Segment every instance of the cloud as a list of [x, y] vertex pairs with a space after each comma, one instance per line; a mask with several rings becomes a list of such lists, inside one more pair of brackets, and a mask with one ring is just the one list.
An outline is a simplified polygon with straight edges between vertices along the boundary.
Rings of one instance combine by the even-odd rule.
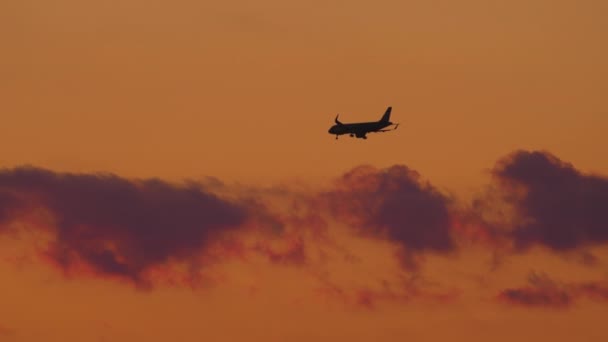
[[390, 281], [386, 279], [366, 279], [368, 284], [340, 284], [331, 281], [326, 277], [320, 278], [321, 286], [315, 289], [315, 293], [321, 298], [340, 302], [347, 307], [368, 310], [372, 310], [389, 305], [417, 302], [442, 305], [456, 302], [461, 296], [461, 292], [459, 289], [447, 287], [436, 283], [432, 283], [417, 276], [405, 279], [394, 279]]
[[571, 295], [565, 291], [553, 288], [545, 288], [523, 287], [521, 288], [512, 288], [504, 290], [500, 293], [499, 297], [503, 300], [509, 303], [526, 306], [564, 307], [568, 307], [572, 301]]
[[513, 305], [529, 307], [564, 308], [569, 308], [578, 300], [582, 298], [586, 298], [593, 301], [608, 301], [608, 283], [599, 281], [567, 283], [560, 283], [553, 280], [546, 275], [541, 273], [531, 272], [528, 277], [528, 285], [523, 287], [506, 289], [501, 291], [497, 297], [501, 302]]
[[296, 237], [282, 239], [283, 246], [277, 246], [268, 241], [259, 241], [254, 245], [253, 249], [258, 252], [267, 257], [269, 261], [275, 264], [294, 265], [304, 265], [307, 260], [305, 245], [304, 239], [300, 236]]
[[18, 198], [12, 194], [1, 189], [0, 190], [0, 231], [4, 226], [3, 224], [10, 220], [14, 213], [13, 211], [21, 205], [21, 204]]
[[[543, 245], [557, 251], [585, 251], [584, 247], [605, 243], [608, 239], [608, 180], [599, 176], [583, 174], [570, 165], [545, 152], [516, 151], [498, 162], [492, 171], [495, 181], [493, 190], [478, 198], [470, 206], [443, 193], [407, 166], [397, 165], [382, 169], [369, 166], [359, 166], [345, 173], [326, 188], [319, 190], [295, 182], [269, 188], [226, 184], [213, 177], [201, 182], [170, 183], [157, 179], [131, 180], [111, 174], [59, 173], [35, 167], [0, 169], [0, 232], [15, 221], [48, 237], [50, 242], [43, 247], [43, 256], [62, 270], [74, 273], [85, 271], [98, 275], [122, 278], [137, 283], [145, 282], [153, 274], [171, 273], [161, 267], [179, 264], [189, 270], [188, 279], [198, 277], [195, 271], [204, 265], [230, 258], [246, 259], [252, 254], [262, 255], [269, 263], [305, 268], [319, 267], [333, 248], [339, 255], [354, 255], [344, 243], [343, 234], [355, 234], [359, 238], [390, 241], [397, 247], [392, 253], [405, 271], [416, 271], [428, 253], [450, 253], [466, 245], [476, 244], [493, 250], [493, 265], [497, 266], [503, 257], [511, 252], [511, 243], [521, 252], [534, 245]], [[506, 289], [500, 297], [512, 302], [566, 305], [572, 293], [555, 287], [529, 287]], [[373, 291], [362, 291], [362, 302], [374, 302], [366, 299], [384, 297]], [[590, 286], [585, 290], [601, 297], [601, 289]], [[585, 264], [599, 263], [590, 253]]]
[[605, 282], [587, 282], [579, 283], [574, 286], [573, 290], [578, 296], [582, 296], [586, 297], [591, 300], [596, 301], [608, 301], [608, 282], [604, 281]]
[[138, 282], [149, 268], [163, 264], [171, 260], [186, 260], [200, 253], [220, 233], [236, 229], [246, 221], [250, 215], [246, 207], [241, 204], [224, 200], [206, 191], [200, 184], [192, 183], [177, 185], [155, 179], [129, 180], [110, 174], [88, 174], [58, 173], [33, 167], [0, 170], [0, 220], [5, 222], [22, 219], [23, 214], [43, 207], [53, 217], [46, 227], [52, 236], [52, 241], [44, 253], [53, 263], [68, 271], [72, 266], [83, 263], [96, 274], [122, 277]]
[[516, 225], [510, 229], [510, 237], [514, 242], [517, 249], [524, 249], [534, 244], [542, 245], [557, 251], [571, 250], [583, 246], [602, 244], [608, 242], [608, 179], [600, 176], [583, 174], [571, 165], [546, 152], [537, 152], [517, 151], [498, 162], [492, 172], [498, 181], [503, 192], [503, 199], [512, 206], [519, 219]]
[[529, 307], [538, 307], [565, 308], [571, 306], [573, 299], [572, 294], [565, 288], [556, 283], [544, 274], [539, 274], [532, 272], [528, 277], [528, 286], [516, 288], [509, 288], [502, 291], [498, 294], [498, 299], [504, 303]]
[[346, 223], [365, 235], [385, 238], [398, 243], [410, 252], [444, 252], [453, 250], [455, 246], [450, 233], [450, 214], [448, 208], [450, 200], [429, 183], [421, 181], [418, 173], [402, 165], [396, 165], [385, 169], [378, 169], [368, 166], [357, 167], [343, 175], [336, 183], [336, 188], [323, 194], [324, 202], [332, 216], [338, 220]]

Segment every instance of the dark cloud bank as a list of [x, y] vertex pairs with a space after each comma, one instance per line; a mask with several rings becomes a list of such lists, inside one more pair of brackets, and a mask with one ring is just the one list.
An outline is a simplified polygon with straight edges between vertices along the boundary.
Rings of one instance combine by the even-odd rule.
[[430, 184], [421, 181], [419, 174], [405, 166], [397, 165], [381, 171], [371, 167], [362, 167], [356, 168], [342, 176], [337, 183], [336, 189], [324, 194], [325, 203], [335, 217], [343, 221], [350, 221], [355, 228], [365, 234], [382, 237], [397, 242], [412, 251], [448, 251], [455, 247], [450, 235], [450, 216], [448, 208], [449, 199]]
[[[557, 251], [564, 251], [584, 246], [608, 243], [608, 178], [594, 175], [583, 174], [571, 165], [560, 160], [549, 153], [519, 151], [499, 162], [493, 172], [500, 183], [503, 191], [514, 194], [508, 200], [523, 220], [521, 224], [513, 228], [511, 237], [518, 249], [524, 249], [535, 244], [542, 245]], [[522, 195], [514, 195], [522, 191]]]
[[244, 206], [221, 199], [205, 191], [199, 184], [175, 185], [155, 179], [136, 181], [127, 180], [110, 174], [61, 174], [38, 168], [24, 167], [0, 171], [0, 221], [5, 222], [18, 219], [35, 208], [44, 208], [52, 214], [54, 223], [47, 228], [52, 230], [55, 239], [47, 251], [47, 255], [62, 268], [67, 269], [77, 260], [84, 262], [99, 274], [121, 276], [136, 280], [151, 266], [161, 264], [172, 259], [186, 259], [202, 250], [214, 236], [225, 230], [235, 229], [247, 219], [248, 211]]
[[[427, 252], [448, 252], [459, 249], [456, 241], [464, 234], [454, 227], [455, 222], [462, 224], [473, 223], [487, 235], [504, 244], [514, 246], [512, 252], [523, 252], [531, 246], [544, 246], [556, 252], [564, 252], [608, 243], [608, 178], [582, 173], [571, 165], [546, 152], [517, 151], [497, 161], [491, 173], [493, 179], [492, 196], [481, 196], [475, 200], [482, 211], [442, 193], [432, 185], [422, 180], [419, 174], [405, 166], [394, 166], [381, 170], [370, 167], [355, 168], [341, 177], [333, 190], [324, 194], [325, 204], [334, 217], [351, 225], [361, 232], [370, 236], [386, 238], [397, 243], [410, 253]], [[511, 217], [492, 222], [485, 221], [486, 211], [502, 211], [508, 206]]]
[[[294, 217], [265, 205], [251, 205], [251, 201], [222, 198], [195, 182], [178, 185], [155, 179], [129, 180], [110, 174], [82, 174], [58, 173], [34, 167], [24, 167], [0, 170], [0, 232], [12, 222], [18, 221], [36, 209], [43, 208], [51, 214], [54, 222], [48, 227], [55, 238], [46, 253], [56, 264], [67, 270], [77, 261], [84, 262], [98, 274], [120, 276], [137, 282], [149, 268], [175, 260], [184, 261], [202, 253], [222, 234], [240, 229], [251, 219], [261, 217], [275, 225], [291, 225], [299, 221], [297, 229], [306, 230], [306, 222], [313, 222], [316, 229], [331, 229], [325, 220], [329, 218], [346, 224], [362, 236], [392, 241], [401, 248], [404, 261], [411, 261], [411, 256], [423, 253], [448, 253], [458, 250], [458, 230], [453, 227], [455, 218], [474, 217], [478, 226], [514, 246], [513, 252], [521, 252], [536, 244], [559, 252], [608, 242], [608, 180], [601, 176], [585, 174], [547, 152], [517, 151], [498, 161], [492, 171], [495, 184], [493, 191], [500, 193], [501, 203], [486, 201], [480, 208], [491, 208], [496, 205], [511, 207], [517, 220], [486, 224], [481, 214], [440, 191], [406, 166], [398, 165], [384, 169], [362, 166], [347, 172], [325, 191], [292, 196], [298, 207], [306, 207], [311, 215], [305, 219]], [[307, 241], [291, 234], [292, 243], [283, 253], [258, 243], [252, 250], [267, 256], [273, 262], [303, 264], [307, 259]], [[528, 290], [513, 290], [502, 295], [506, 298], [520, 298], [522, 302], [537, 300]]]

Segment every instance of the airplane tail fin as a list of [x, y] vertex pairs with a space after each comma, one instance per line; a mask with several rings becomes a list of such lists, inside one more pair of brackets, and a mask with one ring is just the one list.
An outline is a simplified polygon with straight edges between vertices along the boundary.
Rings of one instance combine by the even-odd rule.
[[388, 107], [386, 111], [382, 117], [380, 121], [383, 122], [390, 122], [390, 118], [392, 107]]

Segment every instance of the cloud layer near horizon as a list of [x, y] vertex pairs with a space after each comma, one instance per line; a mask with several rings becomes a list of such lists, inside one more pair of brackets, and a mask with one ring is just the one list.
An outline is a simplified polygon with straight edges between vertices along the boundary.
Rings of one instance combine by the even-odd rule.
[[[0, 234], [15, 222], [29, 222], [28, 227], [51, 234], [50, 242], [43, 253], [64, 271], [83, 263], [96, 274], [123, 278], [137, 283], [143, 281], [148, 270], [175, 262], [184, 262], [193, 264], [227, 233], [237, 238], [228, 244], [228, 255], [249, 256], [252, 252], [264, 256], [273, 264], [304, 266], [310, 261], [311, 245], [322, 253], [327, 241], [319, 237], [336, 223], [345, 226], [352, 234], [366, 239], [387, 241], [396, 247], [395, 254], [404, 269], [410, 271], [420, 266], [416, 256], [432, 253], [443, 254], [458, 251], [460, 240], [471, 238], [453, 225], [462, 217], [473, 217], [481, 230], [500, 237], [510, 252], [524, 252], [532, 245], [545, 246], [558, 253], [608, 243], [608, 180], [600, 176], [584, 174], [547, 152], [516, 151], [498, 161], [492, 172], [495, 183], [493, 190], [501, 200], [477, 199], [481, 210], [472, 210], [467, 203], [458, 203], [456, 198], [440, 191], [407, 166], [395, 165], [385, 169], [363, 166], [356, 167], [335, 180], [330, 187], [319, 190], [293, 191], [289, 188], [257, 189], [242, 197], [243, 191], [217, 182], [208, 188], [200, 183], [173, 184], [158, 179], [130, 180], [111, 174], [86, 174], [58, 173], [40, 168], [26, 167], [0, 170]], [[543, 302], [544, 298], [568, 298], [563, 296], [539, 297], [537, 287], [505, 290], [500, 297], [516, 302]], [[484, 218], [487, 211], [501, 211], [505, 205], [511, 208], [510, 217], [490, 223]], [[256, 240], [247, 245], [241, 237], [246, 235], [246, 226], [257, 230]], [[278, 192], [282, 197], [278, 202], [267, 199]], [[317, 238], [312, 242], [306, 232], [313, 232]], [[285, 209], [288, 202], [299, 210]], [[496, 245], [482, 245], [483, 249], [494, 249]], [[218, 191], [232, 196], [221, 197]]]

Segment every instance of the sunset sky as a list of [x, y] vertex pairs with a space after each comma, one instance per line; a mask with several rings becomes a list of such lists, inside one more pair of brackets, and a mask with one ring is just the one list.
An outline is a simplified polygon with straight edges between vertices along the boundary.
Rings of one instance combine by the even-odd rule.
[[[0, 341], [350, 341], [608, 341], [608, 140], [608, 2], [599, 0], [423, 1], [263, 1], [23, 0], [0, 3]], [[338, 113], [343, 122], [378, 120], [389, 105], [399, 130], [384, 134], [369, 134], [367, 140], [331, 136], [327, 131]]]

